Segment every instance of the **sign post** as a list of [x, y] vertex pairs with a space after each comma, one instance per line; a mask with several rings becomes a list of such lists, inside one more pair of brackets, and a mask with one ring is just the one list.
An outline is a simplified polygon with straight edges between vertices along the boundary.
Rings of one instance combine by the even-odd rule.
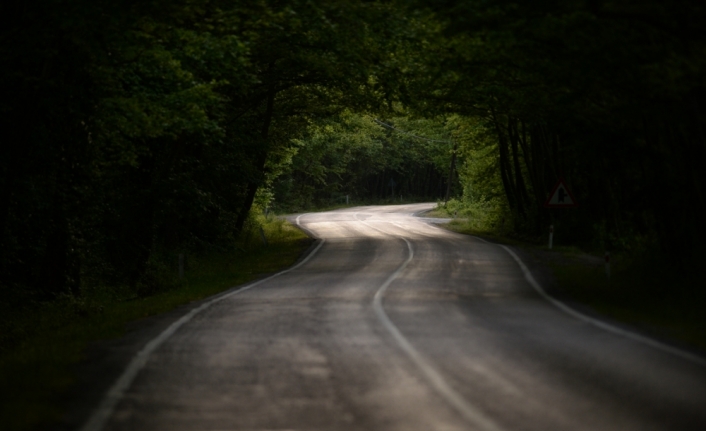
[[[547, 208], [572, 208], [578, 206], [577, 202], [573, 195], [569, 190], [563, 178], [561, 178], [556, 184], [544, 205]], [[551, 250], [553, 246], [554, 224], [550, 225], [549, 240], [548, 246]]]

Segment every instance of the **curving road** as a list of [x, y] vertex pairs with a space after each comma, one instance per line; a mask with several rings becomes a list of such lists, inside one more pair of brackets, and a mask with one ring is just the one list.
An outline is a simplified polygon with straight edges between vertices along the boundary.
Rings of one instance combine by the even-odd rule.
[[431, 207], [430, 203], [415, 205], [363, 207], [297, 216], [294, 220], [320, 240], [310, 256], [294, 269], [204, 303], [151, 342], [131, 363], [83, 430], [397, 430], [401, 431], [460, 430], [706, 430], [706, 364], [703, 359], [636, 336], [618, 333], [621, 329], [576, 317], [538, 293], [512, 255], [498, 245], [439, 229], [412, 214]]

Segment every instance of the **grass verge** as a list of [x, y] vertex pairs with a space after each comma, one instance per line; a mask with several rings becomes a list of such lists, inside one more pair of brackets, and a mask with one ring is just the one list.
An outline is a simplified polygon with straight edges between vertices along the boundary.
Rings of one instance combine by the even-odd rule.
[[463, 219], [455, 219], [444, 225], [447, 229], [488, 239], [495, 242], [516, 246], [525, 251], [535, 263], [550, 269], [556, 284], [552, 287], [558, 295], [585, 305], [597, 312], [615, 320], [630, 324], [658, 337], [673, 340], [706, 353], [706, 293], [703, 288], [706, 272], [697, 258], [692, 262], [673, 263], [658, 252], [646, 251], [639, 253], [615, 253], [611, 255], [610, 279], [606, 274], [604, 256], [585, 252], [579, 248], [570, 246], [558, 246], [549, 251], [544, 244], [477, 229]]
[[157, 315], [193, 301], [199, 300], [252, 280], [264, 274], [276, 272], [292, 265], [312, 241], [299, 230], [283, 222], [265, 224], [265, 232], [269, 240], [268, 247], [253, 241], [243, 248], [228, 252], [210, 253], [190, 258], [184, 280], [176, 288], [143, 298], [129, 300], [108, 298], [89, 293], [80, 301], [101, 305], [86, 308], [91, 312], [76, 312], [77, 301], [58, 301], [30, 311], [21, 316], [19, 325], [31, 326], [30, 335], [19, 345], [0, 355], [0, 422], [3, 430], [29, 430], [48, 427], [63, 415], [60, 399], [73, 383], [72, 367], [81, 361], [88, 345], [93, 341], [118, 337], [125, 333], [126, 324], [148, 316]]

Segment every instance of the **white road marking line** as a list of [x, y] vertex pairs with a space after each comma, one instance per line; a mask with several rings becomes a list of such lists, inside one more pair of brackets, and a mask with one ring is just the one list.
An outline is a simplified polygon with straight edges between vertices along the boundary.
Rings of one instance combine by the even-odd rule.
[[[444, 380], [442, 376], [411, 344], [394, 324], [386, 314], [382, 305], [382, 299], [389, 285], [402, 273], [412, 260], [415, 255], [411, 244], [406, 238], [397, 236], [406, 242], [409, 254], [407, 259], [397, 269], [394, 273], [389, 276], [376, 293], [373, 300], [373, 308], [378, 318], [402, 349], [410, 358], [420, 370], [431, 386], [469, 422], [482, 431], [501, 431], [501, 428], [481, 411], [470, 404]], [[365, 225], [384, 234], [394, 236], [370, 225], [364, 221], [360, 220]]]
[[699, 356], [668, 345], [647, 337], [609, 324], [594, 318], [588, 316], [572, 308], [548, 294], [540, 284], [536, 281], [528, 268], [515, 252], [505, 245], [493, 243], [477, 236], [465, 235], [478, 239], [488, 244], [496, 245], [504, 249], [519, 265], [527, 281], [537, 292], [540, 296], [565, 313], [577, 319], [609, 332], [625, 337], [690, 361], [702, 366], [706, 366], [706, 359]]
[[[643, 335], [638, 334], [612, 325], [594, 318], [588, 316], [572, 308], [548, 294], [534, 278], [531, 272], [520, 258], [511, 249], [504, 245], [491, 242], [476, 236], [456, 233], [459, 235], [468, 236], [478, 239], [488, 244], [496, 245], [502, 248], [513, 257], [520, 267], [527, 281], [543, 298], [568, 315], [604, 330], [644, 344], [674, 355], [692, 362], [698, 365], [706, 367], [706, 359], [698, 355], [668, 345]], [[448, 232], [457, 233], [429, 223], [431, 227]]]
[[590, 317], [577, 311], [560, 301], [550, 296], [534, 278], [529, 270], [522, 260], [507, 246], [498, 244], [501, 247], [511, 255], [521, 268], [528, 283], [545, 299], [564, 312], [580, 320], [602, 329], [622, 336], [672, 354], [695, 363], [702, 366], [706, 366], [706, 360], [696, 355], [668, 345], [642, 335], [611, 325], [607, 323]]
[[[81, 431], [98, 431], [102, 430], [112, 414], [117, 404], [122, 398], [124, 394], [130, 387], [137, 375], [147, 362], [152, 353], [174, 334], [177, 330], [190, 321], [194, 316], [218, 302], [235, 295], [251, 289], [274, 278], [292, 271], [307, 263], [318, 251], [326, 240], [322, 238], [316, 248], [297, 264], [287, 269], [234, 291], [215, 298], [192, 310], [172, 324], [155, 338], [148, 342], [142, 350], [137, 353], [117, 380], [105, 394], [100, 404], [80, 430]], [[301, 227], [299, 215], [296, 220], [297, 225]]]
[[308, 213], [304, 213], [306, 214], [301, 214], [297, 216], [295, 221], [297, 226], [301, 229], [305, 231], [310, 237], [320, 239], [312, 231], [305, 227], [300, 224], [300, 218], [303, 216], [308, 215]]

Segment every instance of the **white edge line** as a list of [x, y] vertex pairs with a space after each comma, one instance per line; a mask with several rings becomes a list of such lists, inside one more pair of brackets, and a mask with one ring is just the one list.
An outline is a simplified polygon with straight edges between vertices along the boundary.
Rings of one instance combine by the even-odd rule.
[[[588, 316], [572, 308], [548, 294], [534, 278], [531, 272], [517, 254], [508, 247], [504, 245], [491, 242], [477, 236], [460, 234], [466, 237], [471, 237], [492, 245], [496, 245], [504, 249], [519, 265], [527, 281], [537, 292], [540, 296], [565, 313], [577, 319], [609, 332], [622, 336], [674, 355], [686, 360], [690, 361], [698, 365], [706, 367], [706, 360], [700, 356], [660, 342], [651, 338], [615, 326], [594, 318]], [[427, 224], [436, 228], [448, 232], [457, 233], [428, 223]]]
[[[394, 273], [389, 276], [376, 293], [373, 300], [374, 311], [381, 322], [402, 349], [422, 372], [424, 376], [434, 389], [468, 421], [485, 431], [502, 431], [500, 427], [479, 410], [471, 405], [445, 381], [441, 374], [432, 366], [424, 358], [403, 335], [386, 314], [382, 305], [382, 299], [388, 287], [410, 263], [415, 255], [411, 244], [405, 237], [398, 237], [406, 243], [409, 254], [408, 258], [397, 269]], [[366, 221], [358, 220], [373, 229], [385, 234], [390, 234], [369, 225]], [[357, 213], [353, 216], [357, 219]]]
[[[706, 367], [706, 359], [700, 356], [660, 342], [651, 338], [614, 326], [602, 321], [590, 317], [578, 311], [549, 295], [534, 278], [531, 272], [528, 268], [515, 252], [505, 245], [493, 243], [477, 236], [459, 234], [467, 237], [470, 236], [486, 243], [496, 245], [502, 247], [517, 262], [529, 284], [546, 300], [556, 307], [570, 316], [604, 330], [644, 344], [671, 354], [692, 362], [698, 365]], [[427, 223], [427, 225], [446, 232], [457, 233], [446, 229], [439, 227], [432, 223]]]
[[472, 236], [475, 238], [487, 243], [497, 245], [505, 250], [518, 264], [522, 271], [527, 281], [537, 292], [540, 296], [565, 313], [577, 319], [609, 332], [619, 335], [690, 361], [702, 366], [706, 366], [706, 359], [699, 356], [668, 345], [647, 337], [615, 326], [588, 316], [572, 308], [548, 294], [536, 280], [528, 268], [515, 252], [505, 245], [492, 243], [480, 237]]
[[[305, 264], [315, 255], [326, 240], [322, 238], [317, 246], [302, 260], [297, 264], [287, 269], [226, 294], [215, 298], [193, 309], [172, 324], [155, 338], [148, 342], [142, 350], [137, 353], [120, 376], [105, 394], [100, 404], [80, 430], [81, 431], [99, 431], [103, 429], [118, 403], [129, 388], [137, 375], [147, 362], [152, 353], [164, 343], [167, 339], [196, 315], [216, 303], [227, 298], [251, 289], [265, 282], [294, 270]], [[296, 223], [300, 228], [300, 215], [296, 218]]]

